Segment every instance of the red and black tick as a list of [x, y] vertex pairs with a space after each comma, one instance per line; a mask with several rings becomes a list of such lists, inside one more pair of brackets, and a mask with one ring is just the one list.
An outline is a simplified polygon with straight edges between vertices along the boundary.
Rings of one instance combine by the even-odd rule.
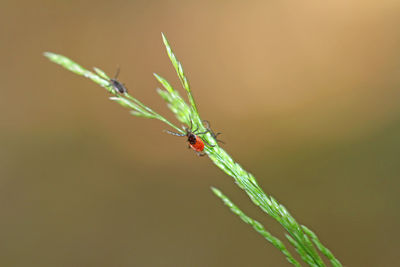
[[187, 137], [188, 145], [188, 147], [193, 149], [197, 154], [199, 156], [204, 156], [205, 154], [203, 150], [204, 150], [205, 144], [206, 144], [211, 147], [215, 147], [215, 145], [213, 145], [209, 144], [206, 140], [202, 139], [199, 135], [202, 135], [210, 132], [215, 139], [213, 132], [208, 128], [209, 124], [207, 121], [207, 127], [205, 132], [198, 132], [198, 127], [196, 130], [192, 130], [192, 120], [191, 122], [191, 126], [188, 128], [185, 127], [184, 129], [186, 133], [184, 134], [177, 133], [166, 130], [164, 131], [169, 134], [182, 137], [185, 136]]
[[110, 81], [110, 85], [108, 86], [112, 86], [116, 93], [118, 93], [122, 94], [127, 93], [127, 91], [126, 87], [122, 83], [117, 80], [117, 78], [119, 74], [120, 69], [118, 67], [115, 77], [109, 80]]

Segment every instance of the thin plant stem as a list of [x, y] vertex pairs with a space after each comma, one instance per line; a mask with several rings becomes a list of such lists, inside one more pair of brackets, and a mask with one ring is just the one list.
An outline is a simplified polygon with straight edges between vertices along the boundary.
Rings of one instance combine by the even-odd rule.
[[[338, 267], [342, 266], [329, 249], [322, 245], [316, 234], [306, 227], [298, 223], [283, 205], [279, 203], [272, 197], [267, 195], [262, 189], [253, 175], [245, 170], [224, 150], [220, 147], [211, 132], [201, 137], [211, 146], [206, 145], [204, 151], [216, 166], [228, 175], [232, 177], [237, 185], [244, 190], [254, 204], [282, 225], [286, 232], [285, 236], [297, 252], [304, 263], [310, 266], [325, 266], [316, 248], [331, 262], [332, 266]], [[162, 33], [162, 38], [168, 55], [183, 87], [187, 93], [189, 104], [187, 104], [177, 91], [171, 86], [169, 82], [158, 74], [154, 74], [155, 78], [159, 81], [163, 88], [157, 88], [158, 94], [166, 101], [167, 105], [179, 121], [187, 126], [192, 125], [202, 131], [206, 130], [199, 113], [187, 79], [182, 66], [173, 52], [166, 37]], [[43, 54], [52, 61], [77, 74], [89, 78], [112, 94], [110, 99], [129, 109], [132, 115], [160, 120], [179, 132], [184, 133], [181, 129], [128, 93], [120, 94], [114, 90], [106, 73], [98, 68], [94, 68], [96, 74], [88, 70], [66, 57], [55, 53], [47, 52]], [[250, 218], [244, 213], [218, 189], [212, 188], [213, 193], [218, 197], [237, 215], [246, 223], [250, 225], [262, 236], [270, 242], [284, 254], [289, 262], [295, 266], [300, 266], [299, 262], [294, 258], [281, 241], [270, 233], [258, 222]]]

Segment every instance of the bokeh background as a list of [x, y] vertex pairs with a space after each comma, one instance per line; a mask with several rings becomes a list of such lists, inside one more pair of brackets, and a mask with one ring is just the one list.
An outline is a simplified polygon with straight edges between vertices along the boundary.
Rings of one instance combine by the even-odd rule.
[[186, 147], [185, 140], [164, 134], [166, 127], [159, 122], [130, 116], [126, 110], [108, 100], [108, 93], [90, 81], [71, 73], [52, 63], [41, 55], [45, 51], [61, 53], [89, 68], [96, 65], [111, 75], [121, 66], [120, 79], [134, 95], [170, 119], [176, 121], [154, 90], [158, 85], [151, 73], [157, 72], [181, 90], [179, 83], [163, 47], [160, 32], [165, 33], [187, 73], [202, 117], [211, 121], [214, 129], [222, 132], [226, 150], [258, 179], [263, 188], [287, 207], [299, 222], [310, 227], [346, 266], [395, 266], [398, 258], [400, 232], [399, 195], [400, 159], [400, 2], [392, 0], [262, 1], [2, 1], [0, 21], [1, 124], [0, 141], [0, 266], [289, 266], [282, 254], [229, 211], [210, 191], [210, 186], [217, 186], [249, 215], [263, 223], [272, 233], [283, 238], [283, 229], [254, 206], [232, 180], [205, 158], [199, 158]]

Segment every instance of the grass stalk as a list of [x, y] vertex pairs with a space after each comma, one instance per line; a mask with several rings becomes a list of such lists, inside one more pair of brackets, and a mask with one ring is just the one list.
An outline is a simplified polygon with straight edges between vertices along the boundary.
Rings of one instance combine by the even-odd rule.
[[[228, 175], [232, 177], [237, 185], [244, 190], [254, 204], [267, 214], [276, 220], [286, 231], [286, 236], [289, 242], [295, 249], [304, 263], [310, 266], [325, 266], [316, 248], [327, 257], [333, 266], [338, 267], [342, 265], [326, 247], [322, 245], [317, 236], [310, 230], [296, 221], [286, 208], [264, 192], [253, 175], [245, 170], [224, 150], [220, 147], [211, 134], [207, 133], [202, 138], [215, 147], [206, 146], [204, 150], [213, 163]], [[181, 64], [173, 52], [166, 37], [162, 33], [162, 38], [169, 57], [189, 100], [189, 104], [181, 97], [178, 91], [173, 88], [169, 82], [158, 74], [154, 74], [155, 78], [159, 81], [163, 88], [157, 88], [158, 94], [166, 101], [168, 106], [182, 124], [189, 126], [193, 121], [194, 127], [202, 131], [206, 130], [203, 124], [195, 103], [188, 80]], [[105, 72], [98, 68], [94, 68], [95, 74], [66, 57], [55, 53], [47, 52], [43, 54], [53, 62], [79, 75], [86, 77], [112, 93], [111, 100], [130, 110], [131, 115], [160, 120], [178, 132], [183, 133], [182, 129], [175, 125], [128, 93], [119, 94], [115, 91], [110, 83], [110, 79]], [[213, 193], [218, 197], [237, 215], [246, 223], [252, 226], [256, 231], [284, 254], [289, 262], [295, 266], [301, 266], [299, 262], [294, 258], [281, 241], [270, 233], [258, 222], [252, 219], [245, 214], [227, 197], [219, 190], [212, 187]]]

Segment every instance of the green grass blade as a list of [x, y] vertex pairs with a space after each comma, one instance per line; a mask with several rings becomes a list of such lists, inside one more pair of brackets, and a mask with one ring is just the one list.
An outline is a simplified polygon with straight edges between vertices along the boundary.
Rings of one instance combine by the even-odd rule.
[[291, 254], [286, 248], [284, 244], [277, 238], [270, 233], [257, 221], [249, 217], [245, 214], [227, 197], [218, 189], [214, 187], [211, 187], [213, 193], [217, 196], [223, 201], [225, 205], [229, 207], [232, 212], [240, 217], [243, 221], [251, 226], [261, 235], [279, 250], [286, 256], [287, 260], [295, 266], [301, 266], [299, 262], [293, 258]]
[[196, 104], [192, 95], [189, 83], [185, 75], [182, 65], [178, 60], [172, 50], [164, 34], [162, 32], [162, 38], [167, 51], [167, 53], [175, 69], [183, 87], [186, 91], [188, 95], [189, 101], [193, 110], [193, 113], [197, 114], [198, 113], [197, 109]]
[[323, 254], [328, 258], [332, 265], [332, 266], [337, 267], [342, 267], [342, 265], [339, 260], [335, 258], [331, 251], [322, 244], [316, 234], [308, 228], [306, 226], [302, 225], [302, 227], [305, 233], [309, 236], [316, 246], [321, 252]]
[[106, 74], [105, 72], [98, 68], [95, 67], [93, 68], [98, 75], [104, 79], [108, 81], [111, 79], [106, 75]]
[[168, 106], [171, 110], [176, 116], [178, 120], [185, 124], [189, 126], [190, 124], [190, 116], [187, 115], [192, 113], [191, 112], [190, 108], [182, 98], [179, 93], [179, 92], [174, 89], [169, 83], [169, 82], [160, 76], [154, 73], [154, 75], [156, 78], [163, 86], [166, 90], [157, 89], [157, 91], [160, 95], [168, 104]]
[[[252, 174], [243, 169], [227, 152], [220, 147], [209, 132], [201, 137], [213, 146], [213, 147], [207, 145], [204, 150], [216, 166], [233, 178], [236, 184], [247, 193], [252, 202], [282, 225], [288, 234], [286, 236], [291, 244], [292, 244], [304, 262], [311, 266], [325, 266], [314, 245], [329, 259], [334, 266], [342, 266], [339, 262], [327, 248], [323, 246], [315, 234], [305, 227], [300, 225], [287, 210], [284, 206], [263, 191]], [[157, 119], [165, 123], [173, 128], [177, 131], [183, 133], [182, 129], [178, 127], [128, 93], [119, 94], [111, 87], [109, 78], [106, 73], [98, 68], [94, 68], [96, 74], [82, 67], [73, 61], [61, 55], [48, 52], [43, 54], [52, 61], [77, 74], [88, 78], [106, 89], [114, 95], [110, 99], [129, 109], [131, 114], [137, 116]], [[185, 75], [181, 64], [177, 59], [172, 50], [165, 36], [162, 35], [164, 43], [166, 47], [168, 55], [189, 98], [190, 106], [186, 103], [175, 89], [170, 84], [167, 80], [156, 74], [153, 74], [166, 90], [157, 89], [157, 91], [163, 99], [167, 102], [168, 106], [178, 119], [178, 120], [187, 125], [190, 125], [192, 119], [194, 128], [199, 128], [200, 132], [205, 130], [195, 104], [188, 81]], [[283, 252], [289, 261], [296, 266], [300, 265], [291, 255], [283, 245], [281, 241], [273, 236], [259, 223], [246, 215], [225, 196], [218, 189], [212, 188], [213, 192], [225, 202], [231, 209], [236, 214], [244, 221], [250, 225], [266, 239]]]
[[114, 95], [114, 96], [109, 99], [116, 102], [122, 106], [131, 109], [131, 114], [137, 116], [149, 118], [157, 119], [165, 123], [181, 133], [183, 131], [178, 127], [153, 110], [142, 103], [137, 99], [126, 93], [122, 95], [116, 93], [110, 84], [108, 76], [105, 72], [98, 68], [94, 68], [97, 75], [90, 71], [84, 68], [75, 62], [68, 58], [62, 55], [57, 54], [50, 52], [45, 52], [44, 55], [51, 61], [64, 67], [72, 72], [90, 79], [99, 85], [103, 87], [108, 91]]
[[108, 81], [103, 78], [102, 78], [88, 70], [82, 67], [78, 64], [65, 56], [49, 52], [45, 52], [44, 55], [45, 56], [50, 60], [55, 63], [60, 65], [69, 70], [72, 72], [90, 79], [101, 86], [107, 89], [109, 92], [114, 93], [114, 89], [113, 91], [109, 86], [109, 81]]

